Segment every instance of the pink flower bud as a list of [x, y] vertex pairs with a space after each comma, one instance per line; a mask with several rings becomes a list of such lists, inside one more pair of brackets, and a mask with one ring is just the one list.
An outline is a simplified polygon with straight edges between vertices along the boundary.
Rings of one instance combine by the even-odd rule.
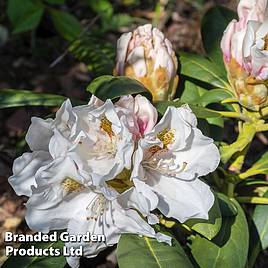
[[241, 104], [246, 107], [253, 110], [257, 110], [261, 107], [268, 105], [268, 29], [268, 13], [267, 0], [241, 0], [238, 6], [238, 12], [239, 20], [232, 20], [225, 31], [221, 42], [221, 46], [224, 56], [224, 60], [228, 74], [228, 78]]
[[118, 40], [117, 45], [117, 50], [116, 65], [114, 71], [114, 75], [123, 75], [139, 80], [153, 94], [153, 101], [166, 100], [170, 100], [174, 97], [176, 89], [178, 83], [177, 68], [178, 65], [176, 56], [172, 48], [170, 41], [164, 37], [163, 33], [156, 28], [152, 28], [152, 25], [149, 24], [139, 27], [132, 32], [123, 34]]

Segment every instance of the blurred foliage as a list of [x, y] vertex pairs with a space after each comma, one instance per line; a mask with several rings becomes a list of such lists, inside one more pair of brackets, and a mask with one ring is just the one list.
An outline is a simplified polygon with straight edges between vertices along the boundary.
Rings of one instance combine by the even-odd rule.
[[[264, 180], [258, 180], [252, 181], [251, 177], [262, 174], [267, 175], [268, 171], [268, 154], [266, 153], [247, 170], [239, 174], [230, 173], [226, 167], [225, 162], [233, 159], [238, 151], [242, 154], [251, 142], [256, 132], [254, 124], [244, 123], [245, 115], [236, 109], [239, 104], [232, 102], [228, 105], [235, 97], [232, 92], [226, 74], [219, 45], [223, 31], [231, 19], [236, 17], [234, 12], [222, 7], [216, 6], [207, 11], [202, 20], [201, 32], [205, 55], [199, 55], [182, 52], [179, 53], [180, 68], [180, 78], [182, 82], [180, 99], [155, 103], [158, 113], [162, 116], [169, 105], [179, 107], [187, 102], [199, 120], [199, 126], [203, 132], [217, 141], [222, 142], [224, 127], [224, 118], [236, 118], [239, 122], [240, 134], [235, 144], [222, 146], [222, 159], [225, 165], [211, 175], [214, 189], [222, 193], [216, 193], [218, 202], [210, 212], [210, 221], [200, 220], [186, 223], [188, 239], [192, 242], [183, 247], [177, 242], [171, 248], [154, 240], [131, 235], [123, 235], [118, 247], [119, 265], [124, 268], [132, 264], [148, 263], [147, 267], [172, 267], [176, 258], [183, 267], [192, 267], [189, 256], [195, 258], [194, 264], [204, 267], [233, 267], [244, 268], [247, 261], [248, 243], [249, 237], [252, 238], [249, 263], [252, 268], [260, 251], [267, 247], [267, 205], [257, 205], [253, 215], [247, 215], [253, 222], [249, 233], [245, 215], [241, 207], [236, 201], [252, 203], [250, 197], [241, 197], [236, 189], [251, 186], [258, 187]], [[134, 17], [124, 11], [140, 5], [150, 4], [156, 15], [155, 24], [161, 10], [160, 1], [148, 1], [130, 0], [113, 1], [103, 0], [96, 1], [88, 0], [79, 1], [79, 7], [83, 12], [75, 12], [68, 0], [7, 0], [7, 15], [13, 27], [13, 34], [18, 34], [30, 32], [34, 35], [42, 20], [49, 18], [58, 34], [69, 42], [67, 50], [79, 60], [85, 63], [93, 78], [97, 77], [86, 89], [103, 100], [109, 98], [114, 99], [127, 94], [148, 94], [147, 89], [137, 81], [124, 77], [112, 77], [115, 57], [115, 39], [108, 36], [111, 32], [116, 35], [125, 26], [129, 27], [134, 24], [143, 24], [146, 20]], [[59, 106], [66, 98], [62, 96], [15, 89], [0, 90], [0, 108], [5, 108], [27, 106]], [[199, 10], [207, 1], [205, 0], [186, 0]], [[51, 259], [42, 259], [42, 267], [49, 267]], [[9, 258], [10, 267], [17, 266]], [[266, 193], [261, 202], [268, 202]], [[175, 5], [175, 1], [169, 1], [168, 6]], [[64, 265], [64, 260], [60, 259], [59, 267]], [[204, 254], [204, 248], [210, 252], [209, 259], [208, 254]], [[185, 249], [193, 253], [186, 256]], [[168, 255], [172, 261], [165, 262]], [[252, 139], [247, 140], [250, 132]], [[176, 223], [182, 229], [186, 227]], [[74, 101], [75, 105], [82, 102]]]
[[87, 33], [76, 40], [68, 47], [69, 51], [79, 60], [85, 63], [90, 71], [96, 76], [107, 74], [112, 74], [114, 63], [115, 53], [115, 49], [114, 45], [110, 42], [103, 39], [99, 36], [95, 34]]

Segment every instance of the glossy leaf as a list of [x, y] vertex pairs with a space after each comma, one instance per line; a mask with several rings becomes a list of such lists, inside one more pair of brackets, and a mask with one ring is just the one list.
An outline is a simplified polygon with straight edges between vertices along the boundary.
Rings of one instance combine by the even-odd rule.
[[233, 202], [225, 195], [221, 193], [217, 193], [218, 200], [221, 213], [223, 217], [229, 217], [236, 216], [238, 212], [237, 208]]
[[227, 81], [225, 73], [214, 63], [208, 59], [198, 55], [182, 52], [180, 52], [180, 56], [179, 58], [181, 65], [181, 73], [186, 76], [205, 82], [212, 85], [212, 86], [225, 89], [229, 87], [229, 85]]
[[208, 220], [198, 219], [191, 219], [185, 222], [184, 224], [185, 224], [193, 230], [210, 240], [216, 236], [220, 230], [222, 222], [221, 213], [217, 198], [215, 195], [215, 201], [213, 207], [210, 209], [209, 214], [209, 218]]
[[106, 75], [104, 75], [97, 78], [91, 82], [87, 88], [88, 91], [99, 98], [104, 101], [107, 99], [114, 99], [124, 95], [133, 94], [143, 93], [144, 94], [150, 96], [150, 94], [148, 90], [141, 83], [136, 80], [127, 77], [121, 76], [113, 77], [115, 76]]
[[130, 234], [123, 234], [120, 239], [117, 248], [117, 257], [119, 265], [119, 268], [135, 268], [139, 267], [154, 268], [175, 268], [180, 267], [187, 268], [191, 268], [193, 267], [187, 256], [182, 248], [177, 241], [173, 241], [172, 247], [165, 243], [161, 243], [154, 239], [146, 237], [139, 237], [138, 235]]
[[39, 24], [41, 20], [42, 16], [44, 12], [44, 8], [42, 4], [41, 3], [37, 1], [25, 0], [24, 1], [18, 0], [9, 0], [8, 2], [7, 13], [10, 20], [14, 28], [12, 33], [19, 33], [35, 29]]
[[60, 256], [10, 256], [3, 265], [2, 268], [40, 268], [40, 267], [44, 268], [48, 268], [52, 267], [63, 268], [66, 263], [66, 259], [63, 255], [62, 257], [62, 252], [63, 242], [59, 241], [57, 242], [52, 242], [48, 243], [42, 242], [34, 242], [22, 243], [20, 247], [21, 248], [28, 249], [34, 246], [35, 249], [43, 249], [41, 250], [52, 248], [60, 250]]
[[267, 152], [262, 155], [262, 156], [252, 167], [245, 172], [240, 174], [241, 179], [242, 178], [246, 178], [254, 175], [261, 174], [268, 174], [268, 152]]
[[190, 81], [185, 81], [184, 88], [182, 95], [180, 97], [180, 101], [186, 103], [198, 103], [200, 99], [200, 98], [207, 90], [197, 85]]
[[[254, 211], [254, 213], [252, 219], [252, 224], [250, 230], [250, 237], [251, 245], [250, 250], [249, 267], [253, 267], [253, 266], [258, 255], [260, 251], [266, 249], [268, 246], [268, 205], [257, 205]], [[264, 197], [268, 197], [268, 190], [264, 195]]]
[[193, 242], [192, 247], [192, 253], [195, 260], [199, 266], [203, 268], [207, 268], [211, 267], [218, 268], [226, 267], [231, 268], [244, 268], [246, 264], [248, 251], [249, 239], [247, 221], [243, 211], [239, 204], [235, 200], [233, 201], [237, 209], [238, 213], [237, 216], [231, 217], [224, 217], [223, 220], [221, 229], [217, 236], [211, 241], [207, 240], [207, 239], [197, 235]]
[[266, 185], [266, 186], [268, 185], [268, 181], [264, 180], [260, 180], [255, 178], [250, 178], [243, 180], [237, 185], [240, 186], [238, 185], [247, 186], [251, 186]]
[[213, 90], [209, 90], [202, 95], [198, 101], [201, 105], [206, 106], [209, 104], [214, 103], [218, 103], [225, 99], [234, 97], [233, 96], [233, 94], [229, 91], [222, 89], [211, 89]]
[[220, 44], [224, 31], [228, 25], [231, 20], [237, 17], [236, 13], [229, 9], [222, 6], [217, 6], [208, 10], [204, 16], [202, 20], [201, 32], [204, 48], [208, 56], [215, 62], [224, 70], [223, 56], [220, 48]]
[[62, 11], [57, 10], [55, 9], [51, 9], [50, 12], [50, 16], [51, 14], [52, 21], [56, 29], [63, 37], [64, 38], [69, 41], [72, 41], [80, 35], [82, 31], [82, 27], [80, 23], [76, 17], [69, 13]]
[[[215, 111], [199, 106], [197, 106], [189, 104], [189, 106], [192, 110], [195, 115], [199, 118], [206, 118], [221, 117], [221, 115]], [[161, 101], [156, 103], [155, 105], [159, 113], [163, 115], [168, 107], [170, 106], [179, 107], [183, 105], [184, 103], [181, 102], [176, 100], [177, 101]]]
[[66, 98], [67, 97], [52, 94], [38, 93], [30, 91], [25, 90], [7, 89], [1, 89], [0, 92], [0, 108], [18, 107], [21, 106], [60, 106], [62, 103]]

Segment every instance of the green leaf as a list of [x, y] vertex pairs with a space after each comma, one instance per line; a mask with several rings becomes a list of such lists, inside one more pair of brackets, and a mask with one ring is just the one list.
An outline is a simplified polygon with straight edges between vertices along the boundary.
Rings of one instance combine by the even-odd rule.
[[60, 106], [62, 103], [66, 98], [67, 97], [52, 94], [38, 93], [37, 93], [30, 91], [25, 90], [9, 89], [0, 89], [0, 108], [18, 107], [21, 106]]
[[215, 87], [220, 88], [226, 89], [230, 87], [226, 79], [226, 76], [224, 72], [216, 64], [205, 58], [199, 55], [182, 52], [180, 52], [180, 56], [179, 58], [181, 65], [181, 73], [186, 76], [208, 83]]
[[99, 0], [97, 1], [87, 0], [87, 2], [92, 10], [99, 15], [102, 19], [107, 21], [112, 18], [113, 12], [113, 5], [107, 0]]
[[[257, 205], [254, 212], [253, 216], [253, 220], [258, 232], [260, 241], [262, 246], [262, 249], [266, 249], [268, 246], [268, 205]], [[268, 197], [268, 190], [264, 195], [263, 197]]]
[[121, 27], [125, 27], [129, 26], [139, 19], [131, 16], [127, 14], [123, 14], [124, 13], [120, 14], [116, 14], [111, 17], [111, 20], [109, 20], [106, 26], [108, 28], [105, 30], [117, 30]]
[[220, 230], [222, 222], [221, 213], [217, 198], [215, 195], [215, 201], [213, 207], [210, 209], [209, 214], [209, 218], [208, 220], [198, 219], [191, 219], [185, 222], [184, 224], [185, 224], [193, 230], [210, 240], [216, 236]]
[[209, 90], [202, 95], [198, 101], [202, 106], [206, 106], [209, 104], [214, 103], [218, 103], [225, 99], [234, 97], [233, 96], [233, 94], [229, 91], [222, 89], [211, 89], [213, 90]]
[[186, 80], [185, 83], [183, 92], [181, 96], [180, 97], [180, 101], [186, 103], [198, 103], [200, 98], [207, 90], [197, 85], [190, 81]]
[[249, 179], [242, 180], [238, 185], [238, 186], [242, 185], [243, 186], [251, 186], [264, 185], [268, 185], [268, 181], [264, 180], [260, 180], [255, 178], [247, 178]]
[[240, 174], [241, 179], [242, 178], [246, 178], [254, 175], [261, 174], [268, 174], [268, 152], [267, 152], [262, 155], [262, 156], [252, 167], [245, 172]]
[[129, 77], [119, 76], [116, 77], [108, 75], [104, 75], [102, 76], [97, 78], [91, 82], [87, 88], [88, 91], [99, 98], [104, 101], [107, 99], [114, 99], [124, 95], [142, 93], [147, 95], [150, 96], [150, 94], [148, 90], [141, 83], [136, 80], [128, 78]]
[[44, 7], [39, 1], [25, 0], [24, 1], [18, 0], [9, 0], [8, 2], [7, 13], [10, 20], [14, 28], [12, 33], [19, 33], [35, 29], [39, 24], [41, 20], [42, 16], [44, 12]]
[[66, 259], [62, 254], [62, 248], [64, 244], [63, 242], [59, 241], [57, 242], [52, 242], [48, 243], [42, 242], [36, 243], [32, 242], [24, 243], [21, 244], [20, 248], [27, 249], [31, 248], [32, 245], [35, 249], [47, 249], [52, 248], [60, 250], [60, 256], [54, 257], [56, 256], [10, 256], [3, 265], [2, 268], [40, 268], [40, 267], [44, 268], [48, 268], [53, 267], [62, 268], [64, 267], [66, 263]]
[[222, 226], [220, 231], [216, 237], [211, 241], [207, 240], [207, 239], [197, 235], [193, 242], [192, 247], [192, 254], [195, 260], [199, 266], [203, 268], [207, 268], [211, 267], [218, 268], [226, 267], [231, 268], [245, 268], [247, 257], [249, 241], [248, 227], [246, 218], [242, 209], [238, 203], [234, 199], [234, 203], [236, 207], [238, 212], [237, 216], [233, 217], [227, 217], [223, 218]]
[[236, 13], [229, 9], [222, 6], [217, 6], [208, 10], [204, 16], [202, 20], [201, 32], [202, 36], [203, 44], [206, 52], [208, 56], [224, 70], [223, 56], [220, 48], [220, 44], [224, 31], [228, 25], [231, 20], [237, 17]]
[[[215, 111], [211, 110], [210, 109], [189, 104], [189, 106], [192, 110], [195, 115], [199, 118], [206, 118], [221, 117], [221, 115]], [[157, 109], [159, 113], [163, 115], [168, 107], [170, 106], [179, 107], [185, 104], [177, 100], [175, 101], [160, 101], [155, 104], [155, 106]]]
[[[251, 244], [249, 258], [249, 267], [253, 267], [256, 259], [261, 250], [267, 249], [268, 245], [268, 205], [257, 205], [254, 211], [254, 213], [252, 219], [252, 224], [250, 230], [250, 238]], [[264, 195], [263, 197], [268, 197], [268, 190]]]
[[119, 266], [119, 268], [135, 268], [139, 267], [154, 268], [175, 268], [180, 267], [187, 268], [191, 268], [193, 267], [187, 256], [182, 248], [177, 241], [173, 241], [173, 246], [170, 246], [165, 243], [161, 243], [154, 239], [146, 237], [139, 237], [138, 235], [130, 234], [122, 234], [117, 247], [117, 255]]
[[217, 193], [218, 200], [221, 213], [223, 217], [230, 217], [238, 215], [236, 214], [238, 213], [237, 208], [233, 202], [225, 195], [221, 193]]
[[61, 11], [54, 9], [50, 9], [50, 14], [54, 25], [56, 29], [63, 37], [64, 38], [69, 41], [72, 41], [80, 35], [82, 31], [82, 27], [78, 19], [74, 16], [73, 15], [63, 11]]

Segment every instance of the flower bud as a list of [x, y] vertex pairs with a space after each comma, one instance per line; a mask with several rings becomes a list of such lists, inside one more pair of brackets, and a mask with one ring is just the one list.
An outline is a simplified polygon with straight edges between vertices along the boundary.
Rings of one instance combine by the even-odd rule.
[[228, 75], [229, 82], [234, 90], [236, 95], [243, 106], [256, 111], [260, 108], [268, 105], [268, 23], [267, 0], [241, 0], [238, 6], [238, 11], [239, 21], [235, 20], [231, 21], [224, 33], [221, 43], [221, 47], [224, 55], [224, 60]]
[[170, 41], [164, 37], [163, 33], [156, 28], [152, 28], [152, 25], [148, 24], [139, 27], [132, 32], [123, 34], [118, 40], [117, 45], [117, 50], [116, 65], [114, 71], [114, 75], [124, 75], [135, 79], [139, 81], [152, 93], [153, 101], [170, 100], [174, 97], [178, 82], [177, 68], [178, 64], [176, 56], [172, 48]]

